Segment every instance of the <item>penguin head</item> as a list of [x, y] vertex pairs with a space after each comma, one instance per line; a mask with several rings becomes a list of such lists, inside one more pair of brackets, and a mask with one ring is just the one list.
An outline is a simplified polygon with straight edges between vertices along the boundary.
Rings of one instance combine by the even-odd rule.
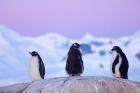
[[118, 53], [122, 53], [122, 51], [120, 47], [118, 46], [114, 46], [111, 51], [113, 52], [114, 51]]
[[76, 55], [74, 56], [78, 55], [76, 56], [80, 55], [80, 49], [79, 51], [80, 46], [81, 45], [77, 43], [73, 43], [69, 50], [68, 55]]
[[72, 46], [72, 48], [77, 49], [81, 48], [80, 47], [80, 44], [76, 43], [73, 43]]
[[31, 52], [28, 52], [33, 56], [38, 56], [39, 54], [35, 51]]

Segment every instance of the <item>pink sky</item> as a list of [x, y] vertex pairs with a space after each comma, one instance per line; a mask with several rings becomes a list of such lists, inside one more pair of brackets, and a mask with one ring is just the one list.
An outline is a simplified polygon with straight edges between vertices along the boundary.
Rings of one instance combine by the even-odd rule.
[[0, 24], [4, 24], [10, 28], [24, 35], [32, 36], [36, 36], [46, 34], [44, 33], [56, 32], [68, 37], [73, 38], [78, 38], [82, 37], [85, 33], [90, 33], [95, 36], [104, 37], [119, 37], [125, 35], [129, 35], [135, 32], [140, 29], [140, 0], [87, 0], [1, 0], [0, 3]]

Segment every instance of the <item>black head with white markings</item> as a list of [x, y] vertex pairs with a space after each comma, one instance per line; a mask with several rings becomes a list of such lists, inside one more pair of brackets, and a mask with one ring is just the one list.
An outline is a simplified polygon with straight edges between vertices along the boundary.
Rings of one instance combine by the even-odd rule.
[[38, 56], [39, 54], [35, 51], [31, 52], [28, 52], [33, 56]]
[[73, 43], [72, 46], [71, 46], [68, 54], [76, 57], [76, 56], [81, 55], [79, 48], [80, 48], [80, 44], [76, 43]]
[[71, 47], [75, 49], [79, 49], [80, 48], [80, 44], [76, 43], [73, 43]]
[[114, 46], [111, 51], [114, 52], [112, 51], [116, 51], [118, 53], [122, 53], [122, 49], [118, 46]]

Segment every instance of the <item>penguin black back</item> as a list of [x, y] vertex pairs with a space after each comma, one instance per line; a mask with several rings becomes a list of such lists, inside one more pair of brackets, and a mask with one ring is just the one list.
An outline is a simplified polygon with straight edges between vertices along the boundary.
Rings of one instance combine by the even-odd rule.
[[[116, 51], [117, 55], [115, 59], [114, 60], [113, 64], [112, 65], [112, 70], [113, 74], [116, 74], [115, 70], [117, 66], [118, 64], [118, 67], [118, 71], [120, 74], [120, 78], [127, 79], [128, 79], [128, 74], [129, 64], [126, 56], [123, 52], [119, 46], [114, 46], [112, 50], [112, 51]], [[119, 64], [120, 64], [119, 66], [118, 63]]]
[[128, 73], [129, 65], [126, 55], [122, 52], [121, 51], [120, 55], [122, 58], [122, 62], [120, 68], [121, 77], [125, 79], [128, 79]]
[[43, 62], [40, 56], [38, 54], [39, 62], [39, 71], [42, 79], [43, 78], [44, 80], [45, 72], [45, 67]]
[[79, 49], [80, 47], [81, 46], [77, 43], [76, 43], [72, 44], [72, 46], [70, 48], [69, 53], [68, 51], [68, 56], [66, 64], [66, 69], [65, 67], [67, 74], [69, 74], [71, 76], [77, 76], [81, 74], [82, 74], [82, 73], [84, 69], [83, 60], [82, 59], [82, 55]]

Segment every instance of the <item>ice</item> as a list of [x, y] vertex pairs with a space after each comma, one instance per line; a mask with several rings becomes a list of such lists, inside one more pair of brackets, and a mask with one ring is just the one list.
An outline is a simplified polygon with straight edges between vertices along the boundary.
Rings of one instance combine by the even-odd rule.
[[[108, 38], [101, 38], [93, 37], [92, 35], [88, 34], [79, 40], [73, 40], [60, 35], [56, 33], [47, 34], [36, 38], [23, 36], [11, 30], [5, 26], [4, 25], [0, 25], [0, 45], [1, 43], [0, 50], [0, 86], [12, 84], [22, 82], [26, 82], [30, 81], [28, 75], [28, 69], [31, 56], [30, 56], [28, 52], [36, 50], [35, 51], [39, 52], [39, 53], [42, 58], [46, 68], [46, 73], [45, 78], [60, 77], [62, 77], [67, 76], [65, 70], [65, 64], [67, 57], [67, 55], [69, 48], [73, 42], [78, 42], [81, 44], [85, 45], [90, 46], [91, 50], [91, 52], [86, 52], [83, 56], [84, 64], [85, 68], [84, 72], [81, 76], [101, 76], [112, 77], [110, 71], [110, 62], [111, 56], [109, 52], [111, 48], [115, 45], [119, 45], [123, 50], [127, 56], [130, 64], [129, 74], [129, 78], [130, 80], [139, 81], [140, 83], [140, 61], [136, 56], [136, 54], [140, 53], [140, 35], [138, 38], [139, 33], [140, 31], [135, 34], [131, 36], [127, 36], [120, 38], [116, 39]], [[104, 51], [104, 55], [101, 54], [101, 51]], [[81, 51], [86, 51], [85, 48], [81, 48], [84, 49]], [[134, 38], [129, 38], [132, 37]]]

